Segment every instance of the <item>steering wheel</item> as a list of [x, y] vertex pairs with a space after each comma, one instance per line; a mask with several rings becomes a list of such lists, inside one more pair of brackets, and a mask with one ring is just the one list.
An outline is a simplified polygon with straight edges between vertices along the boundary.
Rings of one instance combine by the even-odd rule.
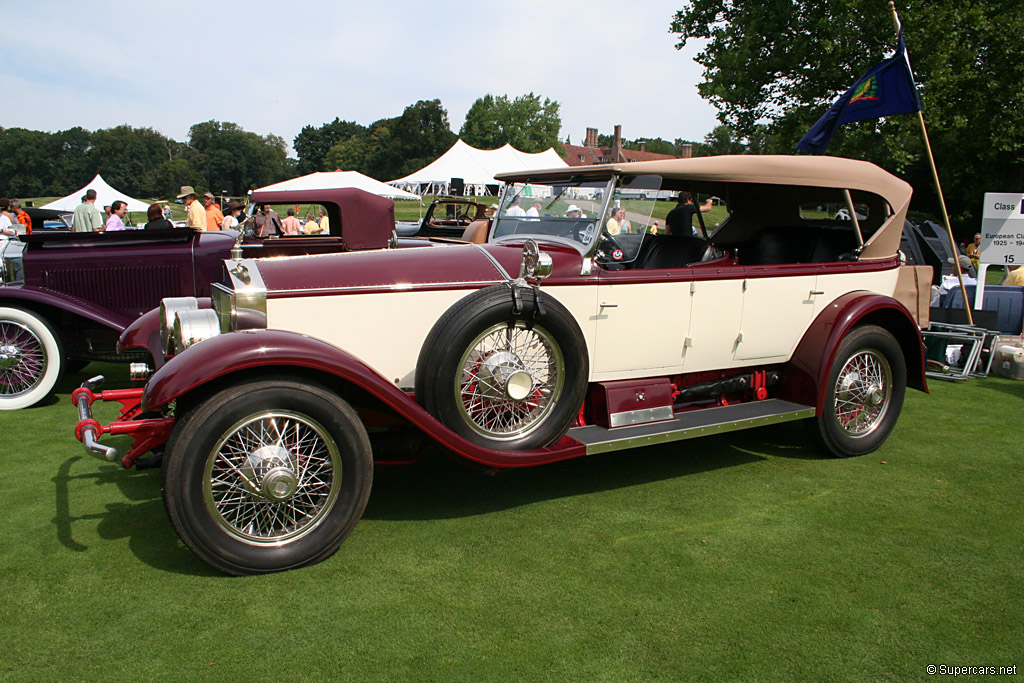
[[617, 241], [606, 229], [602, 229], [599, 238], [599, 242], [596, 254], [596, 260], [600, 263], [604, 264], [611, 263], [620, 263], [625, 252]]

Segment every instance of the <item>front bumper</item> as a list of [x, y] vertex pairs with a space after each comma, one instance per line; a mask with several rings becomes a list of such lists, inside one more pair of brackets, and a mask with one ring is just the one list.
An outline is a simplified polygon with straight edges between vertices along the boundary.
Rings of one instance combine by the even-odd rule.
[[[75, 437], [82, 441], [88, 453], [110, 462], [120, 460], [123, 467], [130, 469], [137, 459], [147, 452], [158, 448], [167, 442], [176, 422], [174, 418], [140, 418], [143, 388], [136, 388], [95, 392], [102, 384], [105, 378], [101, 375], [90, 379], [72, 393], [72, 401], [78, 408], [79, 420], [75, 427]], [[97, 400], [116, 401], [122, 406], [118, 417], [108, 425], [102, 425], [92, 417], [92, 403]], [[122, 457], [117, 448], [100, 444], [99, 439], [103, 434], [122, 435], [132, 435], [133, 441], [131, 449]]]

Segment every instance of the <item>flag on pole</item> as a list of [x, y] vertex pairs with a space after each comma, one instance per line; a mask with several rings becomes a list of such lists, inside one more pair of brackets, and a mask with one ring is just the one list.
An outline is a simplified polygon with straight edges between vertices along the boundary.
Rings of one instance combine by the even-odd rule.
[[818, 154], [823, 153], [838, 126], [845, 123], [919, 111], [922, 107], [908, 60], [903, 34], [900, 29], [898, 44], [895, 54], [874, 67], [863, 76], [833, 104], [796, 145], [796, 149]]

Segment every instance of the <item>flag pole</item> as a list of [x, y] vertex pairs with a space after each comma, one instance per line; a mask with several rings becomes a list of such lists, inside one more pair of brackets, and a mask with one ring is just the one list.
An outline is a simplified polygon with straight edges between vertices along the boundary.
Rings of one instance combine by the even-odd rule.
[[[952, 250], [954, 271], [957, 277], [962, 295], [969, 326], [974, 324], [971, 308], [971, 303], [968, 299], [967, 293], [959, 260], [959, 253], [952, 230], [941, 185], [930, 143], [922, 109], [917, 111], [918, 117], [932, 174], [936, 187], [944, 222]], [[901, 27], [894, 1], [890, 0], [889, 6], [897, 33]]]

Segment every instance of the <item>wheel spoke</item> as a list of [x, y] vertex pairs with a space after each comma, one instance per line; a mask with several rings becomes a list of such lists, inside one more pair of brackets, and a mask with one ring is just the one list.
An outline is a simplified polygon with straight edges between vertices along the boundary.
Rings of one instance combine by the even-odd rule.
[[13, 320], [0, 320], [0, 396], [12, 398], [26, 394], [37, 386], [42, 380], [46, 370], [47, 360], [45, 348], [40, 338], [28, 327]]
[[[455, 389], [464, 419], [476, 431], [495, 439], [517, 438], [537, 428], [554, 408], [555, 402], [552, 397], [559, 395], [564, 378], [564, 366], [557, 344], [539, 325], [527, 330], [521, 322], [511, 329], [503, 322], [485, 330], [469, 347], [463, 357], [460, 374]], [[509, 379], [517, 374], [521, 379], [524, 374], [529, 377], [533, 389], [524, 397], [513, 397], [508, 387]]]
[[891, 370], [884, 356], [871, 349], [865, 349], [858, 352], [848, 359], [839, 373], [834, 390], [835, 394], [835, 403], [834, 407], [836, 422], [844, 431], [852, 436], [861, 436], [871, 433], [881, 424], [889, 406], [892, 382]]
[[211, 516], [230, 534], [249, 543], [278, 543], [302, 536], [316, 526], [330, 508], [339, 493], [341, 473], [340, 455], [337, 447], [324, 428], [309, 417], [286, 411], [278, 411], [245, 419], [226, 431], [208, 457], [205, 496]]

